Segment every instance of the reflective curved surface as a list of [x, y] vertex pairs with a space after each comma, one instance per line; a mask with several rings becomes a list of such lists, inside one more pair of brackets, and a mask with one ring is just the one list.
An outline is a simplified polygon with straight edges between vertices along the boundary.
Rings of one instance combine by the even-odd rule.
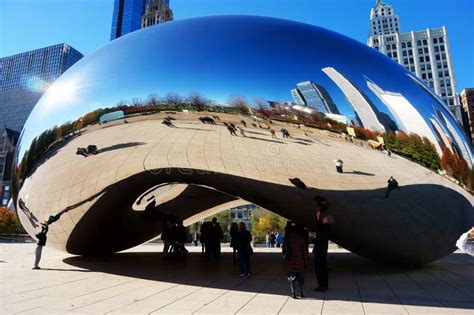
[[[472, 225], [472, 196], [460, 186], [435, 172], [444, 153], [463, 160], [472, 168], [472, 151], [460, 128], [446, 106], [417, 79], [400, 66], [372, 49], [339, 34], [310, 25], [278, 19], [249, 16], [215, 16], [176, 21], [138, 31], [111, 42], [78, 62], [52, 85], [33, 110], [21, 135], [14, 172], [14, 201], [22, 223], [32, 237], [40, 228], [40, 223], [51, 215], [61, 214], [60, 219], [49, 227], [48, 245], [76, 254], [112, 253], [142, 243], [159, 235], [163, 219], [180, 217], [188, 224], [232, 206], [251, 202], [315, 230], [315, 197], [328, 199], [330, 206], [328, 212], [335, 220], [331, 237], [333, 241], [362, 256], [393, 263], [423, 264], [453, 252], [457, 237]], [[387, 180], [392, 176], [398, 181], [400, 189], [387, 190]], [[335, 162], [338, 158], [344, 161], [342, 173], [336, 172]], [[393, 152], [390, 157], [383, 149], [382, 139]]]

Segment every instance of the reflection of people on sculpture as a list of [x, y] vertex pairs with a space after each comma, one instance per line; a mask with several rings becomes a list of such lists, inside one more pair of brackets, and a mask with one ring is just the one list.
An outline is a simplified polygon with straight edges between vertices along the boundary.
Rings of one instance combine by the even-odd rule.
[[280, 131], [282, 133], [282, 137], [285, 138], [292, 138], [288, 130], [284, 128], [281, 128]]
[[246, 121], [243, 119], [241, 120], [241, 124], [245, 127], [247, 127]]
[[227, 128], [231, 135], [237, 136], [236, 131], [235, 125], [227, 123], [224, 123], [224, 124]]
[[321, 198], [317, 201], [316, 214], [316, 225], [317, 229], [316, 236], [314, 240], [314, 246], [313, 251], [314, 255], [315, 271], [318, 285], [315, 291], [325, 292], [328, 288], [328, 273], [327, 260], [328, 244], [331, 226], [330, 225], [334, 223], [334, 221], [332, 217], [324, 213], [328, 208], [327, 201]]
[[63, 213], [67, 212], [67, 210], [64, 210], [59, 213], [58, 214], [49, 216], [48, 220], [44, 222], [41, 223], [42, 228], [40, 232], [35, 235], [38, 240], [37, 245], [37, 247], [35, 253], [35, 261], [33, 269], [40, 269], [39, 264], [41, 258], [42, 252], [42, 250], [46, 243], [48, 230], [48, 226], [53, 223], [59, 220], [59, 219]]
[[272, 137], [272, 139], [279, 139], [277, 137], [274, 129], [270, 128], [270, 132]]
[[220, 243], [223, 238], [223, 233], [222, 229], [220, 225], [217, 221], [217, 218], [214, 217], [211, 222], [209, 229], [207, 238], [206, 247], [209, 247], [209, 253], [212, 260], [216, 260], [219, 256], [221, 251], [221, 247]]
[[392, 175], [388, 180], [387, 182], [388, 184], [386, 193], [385, 198], [388, 198], [391, 192], [392, 191], [396, 189], [400, 190], [399, 184], [398, 183], [395, 178], [394, 179]]
[[28, 208], [25, 203], [20, 197], [18, 203], [20, 209], [22, 210], [28, 219], [31, 223], [33, 227], [37, 227], [38, 226], [37, 221], [38, 223], [38, 220], [34, 215]]
[[236, 128], [238, 129], [242, 136], [246, 137], [244, 129], [239, 126]]
[[472, 256], [474, 256], [474, 227], [468, 231], [462, 234], [458, 240], [457, 239], [456, 245], [460, 250]]
[[306, 185], [301, 179], [297, 178], [290, 178], [289, 181], [296, 187], [304, 190], [308, 188], [307, 187]]
[[86, 148], [78, 147], [76, 151], [77, 156], [78, 155], [81, 155], [85, 157], [87, 157], [92, 154], [96, 155], [96, 154], [100, 153], [99, 152], [96, 145], [88, 145], [88, 147]]
[[308, 253], [302, 233], [302, 227], [291, 222], [283, 243], [283, 251], [286, 262], [287, 270], [287, 279], [290, 284], [291, 294], [292, 298], [296, 299], [295, 285], [297, 281], [300, 290], [300, 297], [304, 297], [303, 289], [304, 287], [304, 273], [307, 266], [308, 257]]
[[206, 117], [208, 116], [204, 117], [199, 117], [198, 119], [204, 124], [211, 124], [215, 125], [216, 124], [214, 119], [210, 117]]
[[162, 122], [162, 124], [163, 124], [169, 127], [177, 128], [177, 126], [173, 124], [170, 118], [173, 118], [171, 117], [167, 116], [169, 117], [165, 117]]
[[334, 162], [336, 167], [336, 171], [339, 173], [343, 173], [343, 161], [341, 159], [338, 159], [334, 160]]

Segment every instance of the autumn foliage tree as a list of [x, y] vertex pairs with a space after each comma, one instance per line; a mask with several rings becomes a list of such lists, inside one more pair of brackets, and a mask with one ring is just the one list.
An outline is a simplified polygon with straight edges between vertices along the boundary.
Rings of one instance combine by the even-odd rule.
[[8, 210], [4, 207], [0, 207], [0, 234], [17, 234], [26, 233], [21, 225], [16, 213]]

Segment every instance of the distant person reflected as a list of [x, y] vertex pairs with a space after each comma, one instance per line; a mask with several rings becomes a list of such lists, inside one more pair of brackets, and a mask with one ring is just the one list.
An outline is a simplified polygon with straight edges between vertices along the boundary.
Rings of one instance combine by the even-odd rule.
[[398, 183], [396, 179], [392, 176], [388, 179], [387, 184], [388, 182], [385, 198], [388, 198], [391, 192], [392, 191], [396, 189], [400, 190], [399, 184]]
[[241, 222], [240, 221], [236, 235], [236, 244], [240, 269], [240, 277], [251, 276], [251, 266], [250, 257], [253, 253], [253, 250], [251, 246], [252, 236], [250, 232], [246, 228], [245, 223]]
[[460, 250], [472, 256], [474, 256], [474, 227], [467, 231], [468, 232], [462, 234], [458, 240], [457, 239], [456, 245]]
[[245, 127], [247, 127], [246, 121], [243, 119], [241, 120], [241, 124]]
[[315, 271], [318, 285], [315, 291], [325, 292], [328, 288], [328, 274], [327, 259], [328, 245], [330, 233], [330, 224], [335, 223], [331, 216], [325, 215], [325, 213], [328, 208], [327, 202], [321, 200], [317, 202], [316, 213], [316, 228], [317, 226], [316, 236], [314, 240], [314, 246], [313, 251], [314, 255]]
[[246, 137], [245, 130], [239, 126], [236, 127], [237, 129], [243, 137]]
[[193, 246], [198, 246], [199, 238], [199, 233], [195, 232], [192, 235], [192, 243], [195, 245]]
[[334, 163], [336, 167], [336, 171], [339, 173], [343, 173], [343, 161], [341, 159], [337, 159], [333, 161], [335, 162]]
[[170, 117], [165, 117], [162, 122], [162, 124], [163, 124], [169, 127], [177, 128], [177, 126], [173, 124], [172, 119], [171, 121]]
[[276, 135], [276, 133], [274, 129], [270, 128], [270, 132], [272, 137], [272, 139], [278, 139]]
[[302, 234], [302, 228], [294, 223], [291, 223], [288, 234], [285, 238], [283, 245], [283, 250], [287, 268], [287, 279], [290, 285], [291, 293], [292, 298], [296, 299], [296, 290], [295, 285], [297, 282], [300, 290], [300, 298], [304, 297], [303, 288], [304, 290], [304, 273], [307, 266], [308, 258], [308, 252]]
[[219, 258], [221, 250], [221, 241], [223, 238], [223, 233], [222, 229], [220, 225], [217, 221], [217, 218], [214, 217], [211, 222], [211, 225], [209, 229], [208, 242], [207, 240], [206, 246], [209, 246], [209, 251], [211, 260], [216, 260]]
[[233, 222], [230, 227], [229, 231], [231, 239], [230, 244], [230, 246], [233, 250], [233, 265], [235, 266], [237, 263], [237, 240], [238, 224], [235, 222]]

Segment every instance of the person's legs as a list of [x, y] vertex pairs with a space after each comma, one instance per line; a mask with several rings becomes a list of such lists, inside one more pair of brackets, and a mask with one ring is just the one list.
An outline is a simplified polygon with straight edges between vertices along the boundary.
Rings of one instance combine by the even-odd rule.
[[169, 252], [170, 243], [169, 240], [164, 240], [163, 243], [164, 243], [163, 252], [164, 254], [168, 254]]
[[243, 252], [239, 250], [238, 254], [238, 258], [240, 269], [240, 276], [242, 277], [246, 275], [246, 269], [245, 262], [244, 253], [241, 253]]
[[38, 245], [35, 252], [35, 260], [34, 267], [35, 269], [39, 269], [39, 264], [41, 257], [42, 254], [42, 250], [43, 246], [39, 245]]
[[245, 258], [245, 267], [247, 276], [249, 276], [251, 273], [250, 256], [249, 253], [246, 253]]
[[327, 257], [327, 248], [322, 255], [321, 262], [322, 267], [321, 271], [322, 281], [321, 286], [325, 288], [326, 290], [328, 287], [328, 276]]
[[233, 265], [235, 266], [237, 262], [237, 253], [236, 248], [233, 248]]
[[295, 273], [291, 272], [288, 272], [287, 277], [287, 279], [290, 285], [291, 293], [292, 298], [296, 299], [295, 288], [296, 277]]
[[315, 253], [315, 260], [314, 258], [315, 266], [315, 272], [317, 280], [318, 286], [318, 288], [321, 288], [323, 279], [322, 270], [323, 266], [322, 265], [322, 253], [317, 251]]
[[297, 280], [300, 290], [300, 296], [303, 297], [304, 297], [303, 289], [304, 287], [304, 275], [301, 271], [301, 273], [297, 273]]

